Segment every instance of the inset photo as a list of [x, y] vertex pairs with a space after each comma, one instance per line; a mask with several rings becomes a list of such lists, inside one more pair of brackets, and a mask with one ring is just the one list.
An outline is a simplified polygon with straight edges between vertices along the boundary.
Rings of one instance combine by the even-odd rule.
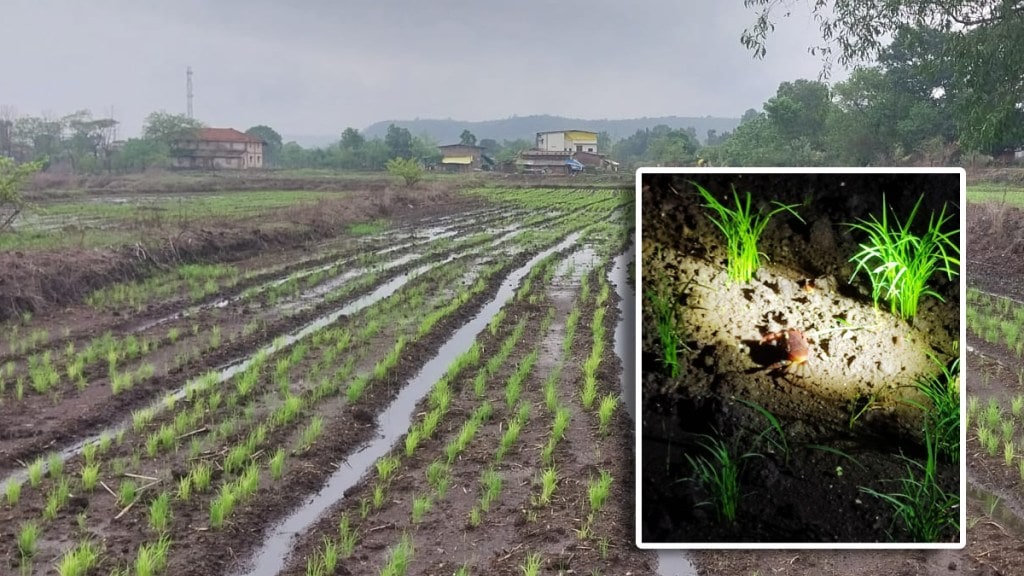
[[645, 548], [961, 548], [965, 543], [965, 410], [960, 374], [965, 358], [963, 250], [967, 179], [962, 169], [791, 169], [657, 168], [638, 171], [637, 418], [637, 546]]

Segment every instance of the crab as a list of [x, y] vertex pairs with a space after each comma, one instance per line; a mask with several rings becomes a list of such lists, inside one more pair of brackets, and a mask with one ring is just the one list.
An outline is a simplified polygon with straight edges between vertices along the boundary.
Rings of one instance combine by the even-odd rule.
[[771, 344], [778, 349], [782, 359], [766, 367], [770, 370], [778, 370], [785, 372], [791, 367], [797, 367], [806, 366], [810, 356], [809, 344], [805, 335], [800, 330], [790, 328], [762, 335], [761, 344]]

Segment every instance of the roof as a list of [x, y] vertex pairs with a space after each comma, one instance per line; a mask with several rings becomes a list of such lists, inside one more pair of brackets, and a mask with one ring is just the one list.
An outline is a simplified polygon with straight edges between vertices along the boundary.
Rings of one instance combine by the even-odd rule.
[[452, 148], [472, 148], [482, 150], [486, 149], [482, 146], [463, 144], [451, 144], [447, 145], [441, 145], [437, 147], [443, 149]]
[[467, 165], [471, 164], [473, 160], [472, 156], [454, 156], [452, 157], [445, 157], [441, 160], [443, 164], [454, 164]]
[[224, 142], [264, 143], [262, 139], [239, 131], [232, 128], [201, 128], [198, 132], [198, 136], [197, 140], [203, 141]]
[[535, 133], [538, 135], [549, 134], [555, 134], [573, 132], [579, 132], [597, 135], [598, 133], [593, 131], [587, 130], [569, 129], [564, 130], [544, 131]]

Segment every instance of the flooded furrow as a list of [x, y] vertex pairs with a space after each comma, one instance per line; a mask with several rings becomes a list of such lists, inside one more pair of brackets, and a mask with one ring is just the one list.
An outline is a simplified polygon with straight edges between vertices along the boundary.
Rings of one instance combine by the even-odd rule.
[[[621, 369], [620, 378], [623, 400], [628, 412], [635, 423], [639, 392], [636, 380], [636, 359], [639, 355], [639, 341], [636, 334], [638, 307], [636, 292], [630, 279], [629, 271], [635, 259], [636, 251], [635, 238], [631, 237], [631, 241], [628, 249], [613, 259], [613, 265], [608, 274], [608, 281], [612, 283], [619, 298], [618, 305], [619, 318], [613, 336], [613, 348], [620, 361]], [[691, 560], [688, 552], [683, 550], [657, 550], [657, 563], [656, 572], [661, 576], [697, 576], [697, 571]]]
[[321, 515], [343, 499], [345, 492], [356, 484], [372, 468], [377, 460], [389, 453], [411, 426], [416, 406], [444, 374], [452, 361], [471, 347], [478, 334], [513, 296], [521, 281], [536, 264], [551, 254], [572, 246], [580, 236], [577, 232], [570, 235], [557, 245], [541, 252], [505, 278], [494, 297], [470, 320], [464, 324], [441, 346], [437, 352], [406, 384], [391, 403], [376, 419], [376, 437], [342, 462], [320, 491], [271, 530], [245, 572], [246, 576], [270, 576], [278, 574], [284, 566], [295, 538], [303, 533], [319, 519]]

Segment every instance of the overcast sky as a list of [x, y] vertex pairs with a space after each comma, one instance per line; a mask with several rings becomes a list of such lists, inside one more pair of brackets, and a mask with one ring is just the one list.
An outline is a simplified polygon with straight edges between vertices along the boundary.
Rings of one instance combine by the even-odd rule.
[[536, 114], [552, 114], [580, 118], [627, 118], [647, 116], [738, 116], [773, 95], [780, 81], [816, 77], [822, 64], [805, 49], [820, 39], [814, 22], [803, 12], [778, 23], [766, 60], [754, 60], [738, 39], [755, 15], [738, 0], [587, 0], [492, 2], [478, 0], [376, 1], [311, 0], [289, 3], [273, 0], [178, 0], [155, 3], [136, 0], [2, 0], [0, 105], [13, 106], [18, 115], [65, 114], [88, 107], [99, 117], [113, 109], [123, 137], [137, 136], [146, 113], [156, 110], [185, 113], [185, 67], [193, 67], [195, 116], [209, 125], [244, 128], [265, 123], [283, 134], [339, 134], [347, 125], [361, 129], [381, 119], [446, 118], [475, 121]]

